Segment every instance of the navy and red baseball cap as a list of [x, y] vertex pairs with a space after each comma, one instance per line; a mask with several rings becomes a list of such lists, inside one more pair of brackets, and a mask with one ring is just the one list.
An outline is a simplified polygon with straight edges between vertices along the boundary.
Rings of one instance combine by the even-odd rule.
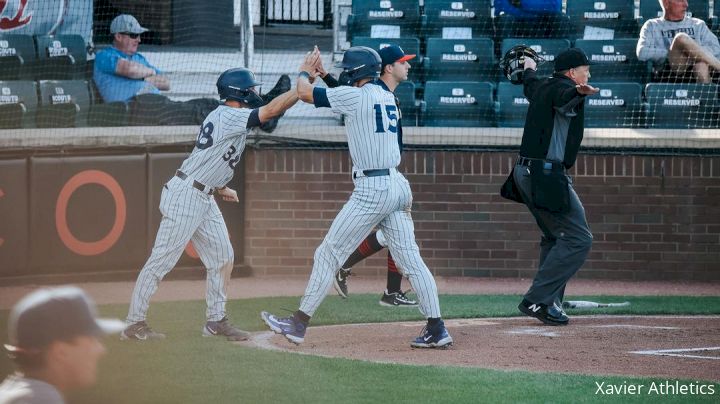
[[404, 62], [412, 59], [417, 56], [414, 54], [405, 54], [401, 47], [397, 45], [389, 45], [379, 50], [378, 53], [380, 55], [382, 62], [382, 68], [393, 63], [398, 62]]

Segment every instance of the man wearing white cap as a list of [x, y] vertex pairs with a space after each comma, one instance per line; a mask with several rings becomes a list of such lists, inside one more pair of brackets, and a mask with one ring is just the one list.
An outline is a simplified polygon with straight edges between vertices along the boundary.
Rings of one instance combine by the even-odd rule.
[[0, 386], [0, 404], [64, 404], [63, 394], [69, 391], [89, 386], [95, 383], [98, 359], [107, 352], [99, 337], [106, 335], [118, 333], [125, 327], [121, 320], [97, 318], [95, 306], [91, 299], [80, 289], [75, 287], [61, 287], [49, 289], [40, 289], [24, 297], [13, 307], [8, 323], [9, 343], [4, 346], [10, 357], [16, 364], [17, 372], [7, 377]]
[[[170, 82], [160, 69], [151, 64], [138, 50], [142, 34], [150, 30], [142, 26], [133, 15], [123, 14], [114, 18], [110, 27], [110, 32], [113, 36], [113, 45], [97, 53], [95, 61], [93, 79], [104, 102], [127, 102], [130, 108], [130, 124], [135, 125], [189, 125], [202, 124], [206, 116], [222, 103], [217, 99], [199, 98], [181, 102], [171, 100], [159, 92], [170, 90]], [[288, 75], [282, 75], [273, 89], [262, 97], [265, 104], [292, 87]], [[260, 126], [263, 131], [271, 132], [277, 124], [277, 118]]]

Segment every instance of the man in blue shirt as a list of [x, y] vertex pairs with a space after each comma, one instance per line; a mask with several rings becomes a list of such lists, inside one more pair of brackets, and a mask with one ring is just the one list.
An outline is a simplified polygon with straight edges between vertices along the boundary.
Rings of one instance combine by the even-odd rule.
[[[172, 101], [159, 92], [170, 90], [170, 82], [157, 67], [153, 66], [138, 50], [142, 34], [148, 31], [132, 15], [124, 14], [116, 17], [111, 23], [110, 31], [113, 36], [113, 45], [97, 53], [95, 61], [93, 78], [100, 94], [105, 102], [127, 102], [130, 108], [130, 124], [135, 125], [186, 125], [201, 124], [209, 113], [221, 104], [219, 100], [206, 98], [193, 99], [184, 102]], [[291, 84], [288, 75], [282, 75], [275, 88], [262, 97], [264, 103], [253, 107], [259, 107], [269, 102], [276, 96], [290, 90]], [[260, 126], [267, 132], [271, 132], [277, 124], [277, 118]]]
[[494, 5], [499, 38], [518, 37], [533, 37], [537, 38], [548, 37], [567, 37], [570, 30], [569, 20], [562, 13], [562, 0], [495, 0]]

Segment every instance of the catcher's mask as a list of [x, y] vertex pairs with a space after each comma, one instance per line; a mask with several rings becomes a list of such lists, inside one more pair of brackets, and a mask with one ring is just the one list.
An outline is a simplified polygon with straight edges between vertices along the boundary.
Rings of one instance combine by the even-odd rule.
[[508, 80], [513, 84], [521, 84], [523, 79], [524, 66], [525, 58], [528, 57], [534, 60], [538, 66], [546, 61], [539, 55], [538, 55], [536, 51], [527, 45], [522, 44], [513, 47], [506, 52], [500, 62], [500, 66]]

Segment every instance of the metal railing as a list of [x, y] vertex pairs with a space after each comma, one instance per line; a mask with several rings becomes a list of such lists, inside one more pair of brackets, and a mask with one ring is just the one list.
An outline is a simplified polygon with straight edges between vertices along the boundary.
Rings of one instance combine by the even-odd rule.
[[332, 0], [261, 0], [261, 7], [262, 19], [265, 24], [273, 23], [302, 24], [314, 23], [322, 26], [326, 28], [332, 28]]

